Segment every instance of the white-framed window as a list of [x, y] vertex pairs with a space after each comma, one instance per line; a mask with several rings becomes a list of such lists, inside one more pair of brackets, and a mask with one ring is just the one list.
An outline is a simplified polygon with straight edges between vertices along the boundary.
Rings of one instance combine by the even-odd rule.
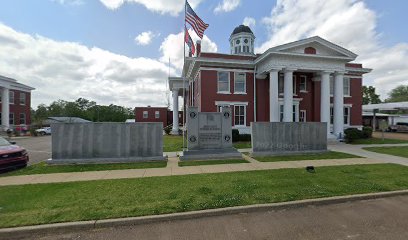
[[[343, 118], [344, 124], [345, 125], [350, 125], [350, 113], [351, 107], [349, 106], [345, 106], [343, 111], [343, 115], [344, 119]], [[330, 124], [333, 124], [334, 120], [334, 109], [332, 105], [330, 108]]]
[[[293, 117], [292, 121], [295, 122], [299, 122], [299, 105], [297, 104], [293, 104]], [[284, 107], [283, 103], [280, 103], [280, 122], [283, 122], [284, 111]]]
[[217, 82], [217, 86], [218, 90], [216, 90], [220, 93], [230, 93], [230, 83], [229, 72], [221, 72], [221, 71], [217, 73], [218, 77]]
[[10, 104], [14, 104], [15, 102], [15, 92], [10, 90], [9, 93], [9, 102]]
[[14, 125], [15, 124], [14, 119], [14, 113], [9, 113], [9, 123], [10, 125]]
[[19, 101], [20, 105], [25, 105], [26, 103], [26, 94], [22, 92], [20, 92], [19, 97]]
[[148, 111], [143, 111], [143, 117], [144, 119], [148, 118]]
[[307, 92], [307, 77], [305, 75], [301, 75], [300, 78], [299, 91], [302, 92]]
[[234, 125], [237, 126], [245, 126], [246, 124], [246, 106], [244, 105], [235, 105], [234, 108]]
[[306, 110], [300, 110], [300, 114], [299, 119], [300, 122], [306, 122], [307, 121], [306, 114]]
[[344, 96], [350, 96], [350, 78], [344, 78], [343, 81], [343, 88]]
[[20, 125], [25, 125], [26, 123], [26, 117], [25, 113], [20, 113], [20, 116], [19, 121]]
[[350, 125], [350, 107], [344, 107], [344, 125]]
[[235, 73], [234, 82], [234, 93], [246, 93], [246, 73]]
[[156, 119], [160, 118], [160, 112], [159, 111], [155, 111], [155, 117]]
[[278, 92], [279, 94], [283, 94], [284, 92], [284, 76], [283, 74], [279, 74], [278, 81]]

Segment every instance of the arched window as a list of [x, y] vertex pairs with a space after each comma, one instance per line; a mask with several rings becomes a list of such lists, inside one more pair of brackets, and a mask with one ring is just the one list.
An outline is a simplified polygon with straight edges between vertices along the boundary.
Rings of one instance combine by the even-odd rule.
[[307, 54], [316, 54], [316, 49], [312, 47], [308, 47], [304, 49], [304, 53]]

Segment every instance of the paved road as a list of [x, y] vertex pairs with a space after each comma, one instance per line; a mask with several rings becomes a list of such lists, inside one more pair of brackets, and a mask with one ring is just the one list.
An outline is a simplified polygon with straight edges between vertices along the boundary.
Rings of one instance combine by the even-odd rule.
[[297, 209], [289, 209], [277, 211], [230, 215], [169, 222], [156, 223], [127, 227], [109, 228], [46, 236], [31, 236], [27, 239], [55, 240], [82, 239], [82, 240], [123, 239], [237, 239], [300, 239], [304, 240], [311, 239], [368, 239], [381, 239], [404, 240], [408, 239], [408, 195], [374, 200], [357, 201], [323, 206], [310, 206]]
[[16, 141], [17, 145], [24, 147], [28, 151], [30, 159], [29, 164], [30, 165], [46, 160], [50, 158], [51, 158], [51, 136], [38, 136], [38, 137], [16, 138], [11, 140]]

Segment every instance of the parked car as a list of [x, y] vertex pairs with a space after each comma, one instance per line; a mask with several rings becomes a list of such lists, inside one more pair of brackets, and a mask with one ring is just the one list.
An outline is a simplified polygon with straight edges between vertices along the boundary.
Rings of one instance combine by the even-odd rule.
[[404, 122], [398, 122], [394, 125], [392, 125], [389, 127], [389, 131], [394, 132], [408, 132], [408, 123]]
[[51, 135], [51, 127], [42, 127], [44, 128], [36, 129], [35, 131], [37, 134], [42, 135]]
[[12, 168], [23, 167], [27, 166], [28, 160], [29, 162], [29, 157], [27, 151], [23, 148], [17, 145], [15, 145], [15, 142], [10, 142], [4, 138], [0, 136], [0, 170], [4, 170]]

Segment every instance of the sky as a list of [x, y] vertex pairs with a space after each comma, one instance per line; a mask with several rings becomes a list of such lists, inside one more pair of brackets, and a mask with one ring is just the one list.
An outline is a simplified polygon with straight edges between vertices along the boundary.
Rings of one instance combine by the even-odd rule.
[[[0, 75], [15, 78], [20, 82], [36, 88], [32, 93], [32, 107], [36, 108], [41, 103], [48, 104], [59, 99], [71, 101], [81, 97], [95, 101], [99, 104], [114, 104], [133, 108], [137, 106], [167, 106], [168, 98], [167, 76], [179, 76], [183, 62], [184, 0], [1, 0], [0, 5]], [[271, 47], [317, 35], [348, 49], [359, 55], [355, 62], [362, 63], [364, 67], [373, 68], [372, 72], [364, 76], [363, 84], [375, 86], [382, 99], [386, 98], [389, 91], [400, 84], [408, 84], [408, 38], [407, 17], [408, 1], [404, 0], [385, 1], [381, 0], [211, 0], [188, 0], [196, 12], [209, 26], [202, 41], [202, 51], [211, 52], [229, 53], [229, 45], [228, 38], [235, 27], [241, 24], [249, 25], [256, 36], [255, 49], [256, 53], [261, 53]], [[190, 30], [193, 40], [199, 39], [194, 32]]]

